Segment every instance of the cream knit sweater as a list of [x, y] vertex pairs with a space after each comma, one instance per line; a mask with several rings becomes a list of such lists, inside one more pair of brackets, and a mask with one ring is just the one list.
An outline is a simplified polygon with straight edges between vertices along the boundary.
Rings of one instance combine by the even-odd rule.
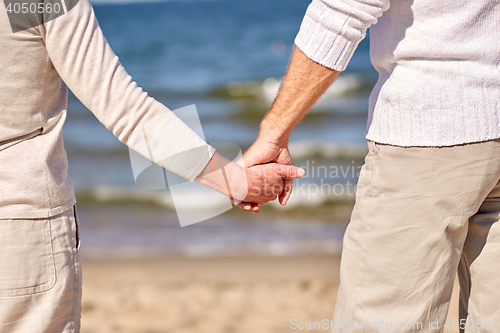
[[[196, 177], [206, 165], [215, 151], [209, 146], [167, 108], [150, 97], [131, 79], [109, 46], [100, 29], [88, 0], [79, 0], [75, 7], [63, 15], [44, 24], [14, 34], [2, 0], [0, 7], [0, 219], [49, 217], [65, 211], [75, 203], [74, 191], [67, 173], [68, 166], [62, 139], [62, 130], [67, 110], [67, 86], [95, 114], [97, 118], [121, 140], [135, 150], [163, 165], [168, 169], [190, 180]], [[142, 133], [156, 123], [157, 117], [161, 117], [162, 128], [152, 129], [161, 135], [148, 138], [147, 143]], [[177, 158], [162, 159], [171, 155], [181, 156]], [[49, 21], [44, 15], [40, 20]]]
[[368, 122], [366, 136], [372, 141], [400, 146], [448, 146], [500, 138], [500, 0], [313, 0], [307, 11], [295, 43], [309, 58], [327, 67], [341, 71], [345, 69], [359, 42], [365, 37], [366, 31], [370, 26], [371, 60], [379, 75], [379, 79], [370, 97]]

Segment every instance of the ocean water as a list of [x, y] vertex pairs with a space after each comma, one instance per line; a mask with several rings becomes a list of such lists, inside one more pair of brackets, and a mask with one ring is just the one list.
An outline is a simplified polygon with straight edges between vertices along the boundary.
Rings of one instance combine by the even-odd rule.
[[340, 253], [342, 236], [345, 230], [345, 224], [333, 224], [317, 219], [308, 219], [307, 223], [291, 223], [287, 216], [270, 218], [266, 216], [250, 215], [245, 220], [232, 215], [224, 215], [212, 220], [183, 228], [179, 227], [175, 214], [156, 210], [149, 210], [142, 208], [135, 209], [128, 207], [114, 207], [96, 210], [84, 205], [79, 207], [79, 215], [81, 223], [82, 254], [84, 258], [96, 259], [111, 258], [135, 258], [173, 256], [202, 257], [253, 256], [331, 255]]
[[[238, 144], [244, 151], [257, 137], [259, 121], [271, 105], [285, 71], [302, 18], [310, 0], [190, 1], [140, 2], [111, 0], [97, 1], [93, 2], [97, 18], [108, 41], [124, 66], [141, 87], [172, 110], [192, 104], [196, 105], [207, 141], [230, 142]], [[308, 174], [297, 183], [288, 210], [271, 205], [292, 219], [294, 210], [332, 204], [332, 209], [338, 209], [338, 203], [353, 201], [358, 172], [366, 150], [364, 135], [368, 105], [368, 96], [378, 76], [369, 61], [369, 35], [359, 46], [348, 68], [313, 108], [310, 113], [291, 135], [290, 149], [296, 165], [305, 166]], [[152, 202], [171, 211], [173, 206], [167, 190], [162, 193], [139, 189], [134, 182], [127, 147], [118, 141], [74, 96], [70, 96], [67, 121], [64, 137], [70, 165], [69, 171], [79, 198], [92, 202]], [[310, 226], [328, 235], [329, 219], [322, 217]], [[295, 226], [294, 232], [308, 242], [315, 231], [306, 232]], [[300, 252], [301, 247], [297, 239], [292, 237], [288, 251]], [[237, 227], [234, 232], [243, 237], [253, 234], [244, 227]], [[102, 239], [97, 230], [89, 226], [90, 240]], [[319, 252], [339, 248], [331, 245], [314, 247]], [[256, 224], [256, 235], [263, 233], [263, 225]], [[331, 226], [332, 234], [339, 235], [338, 226]], [[236, 218], [225, 216], [226, 225]], [[281, 230], [267, 226], [271, 233]], [[130, 239], [138, 234], [130, 229]], [[348, 212], [343, 212], [344, 220], [348, 219]], [[148, 237], [146, 231], [143, 236], [146, 244]], [[183, 200], [190, 201], [189, 194]]]

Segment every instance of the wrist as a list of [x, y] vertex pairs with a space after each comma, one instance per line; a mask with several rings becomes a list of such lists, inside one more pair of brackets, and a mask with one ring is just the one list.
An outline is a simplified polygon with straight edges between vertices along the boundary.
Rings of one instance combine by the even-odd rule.
[[257, 141], [263, 141], [274, 145], [280, 147], [285, 147], [288, 145], [289, 137], [291, 133], [291, 129], [289, 130], [283, 127], [283, 125], [278, 122], [274, 120], [272, 116], [266, 116], [263, 120], [260, 125], [260, 129]]
[[246, 197], [248, 191], [247, 186], [247, 178], [246, 171], [243, 165], [243, 161], [239, 161], [236, 163], [225, 158], [216, 152], [205, 168], [194, 181], [213, 189], [232, 199], [240, 201]]

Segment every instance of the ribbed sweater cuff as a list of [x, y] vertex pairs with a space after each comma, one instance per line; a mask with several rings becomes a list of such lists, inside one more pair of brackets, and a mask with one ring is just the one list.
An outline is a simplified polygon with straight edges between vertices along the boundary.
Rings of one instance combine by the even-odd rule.
[[295, 45], [310, 59], [326, 67], [339, 71], [344, 71], [358, 45], [361, 40], [350, 40], [339, 34], [324, 27], [324, 25], [306, 14], [303, 20], [298, 34], [295, 39]]

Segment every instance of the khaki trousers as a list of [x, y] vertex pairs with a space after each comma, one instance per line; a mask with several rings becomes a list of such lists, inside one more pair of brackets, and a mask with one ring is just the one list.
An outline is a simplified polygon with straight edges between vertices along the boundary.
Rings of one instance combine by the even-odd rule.
[[[369, 142], [369, 152], [361, 170], [355, 207], [344, 240], [340, 276], [340, 286], [332, 325], [334, 332], [442, 332], [445, 326], [467, 332], [500, 332], [500, 223], [496, 223], [500, 217], [500, 139], [480, 143], [438, 148], [403, 148]], [[457, 268], [461, 287], [460, 313], [462, 321], [445, 323]]]
[[0, 220], [0, 333], [72, 333], [79, 332], [80, 326], [81, 300], [81, 278], [78, 234], [76, 216], [76, 212], [73, 208], [54, 217], [46, 219], [16, 220]]

